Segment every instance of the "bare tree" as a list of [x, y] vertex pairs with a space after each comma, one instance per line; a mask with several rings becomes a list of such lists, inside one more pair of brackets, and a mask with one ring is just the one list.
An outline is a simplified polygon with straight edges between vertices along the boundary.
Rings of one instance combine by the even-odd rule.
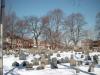
[[100, 39], [100, 12], [98, 13], [97, 13], [96, 17], [96, 21], [95, 30], [97, 34], [96, 37], [99, 41]]
[[28, 32], [29, 28], [27, 23], [25, 19], [21, 20], [19, 19], [16, 23], [16, 28], [15, 26], [16, 30], [16, 35], [20, 36], [22, 39], [22, 43], [24, 46], [24, 37], [27, 33], [28, 35]]
[[42, 25], [39, 18], [32, 16], [30, 17], [28, 17], [27, 20], [28, 24], [30, 28], [30, 33], [34, 36], [31, 38], [34, 38], [36, 43], [37, 48], [38, 46], [38, 40], [42, 32]]
[[[63, 13], [62, 10], [58, 9], [56, 9], [47, 13], [49, 14], [44, 18], [43, 19], [43, 23], [45, 27], [44, 26], [44, 30], [46, 37], [46, 38], [50, 45], [51, 45], [52, 49], [55, 49], [60, 42], [61, 40], [61, 35], [60, 37], [61, 32], [62, 22], [63, 17]], [[45, 30], [45, 28], [46, 28], [46, 29]]]
[[74, 14], [69, 15], [65, 21], [64, 24], [65, 22], [64, 26], [66, 29], [66, 33], [69, 33], [70, 34], [69, 37], [72, 42], [73, 40], [74, 45], [78, 45], [77, 44], [81, 38], [82, 36], [83, 31], [82, 33], [83, 29], [83, 27], [86, 23], [84, 20], [84, 19], [83, 15], [79, 13], [74, 13], [76, 14], [72, 13]]
[[4, 34], [4, 38], [8, 37], [8, 33], [10, 35], [11, 41], [11, 47], [12, 49], [13, 36], [16, 32], [16, 27], [15, 29], [16, 22], [18, 18], [19, 17], [17, 17], [15, 12], [10, 13], [5, 15], [5, 20], [3, 29], [4, 33], [3, 36]]

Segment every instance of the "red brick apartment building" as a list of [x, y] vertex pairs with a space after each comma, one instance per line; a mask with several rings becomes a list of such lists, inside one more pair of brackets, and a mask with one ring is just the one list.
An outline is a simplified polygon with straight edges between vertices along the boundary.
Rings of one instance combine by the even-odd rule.
[[32, 47], [34, 43], [32, 39], [25, 39], [27, 38], [22, 39], [21, 37], [13, 35], [13, 36], [12, 40], [10, 36], [9, 36], [4, 39], [3, 45], [4, 49], [9, 48], [32, 48]]
[[100, 48], [100, 40], [97, 40], [93, 41], [95, 40], [85, 39], [87, 40], [82, 40], [81, 43], [82, 48], [85, 49], [95, 49], [99, 50]]
[[[36, 43], [35, 40], [27, 38], [23, 38], [23, 39], [20, 37], [15, 35], [11, 36], [10, 35], [9, 33], [5, 39], [4, 37], [3, 46], [4, 49], [17, 48], [31, 48], [36, 47]], [[51, 47], [49, 43], [45, 41], [38, 40], [38, 47], [44, 49], [42, 48], [51, 49]], [[12, 39], [10, 38], [13, 37]]]

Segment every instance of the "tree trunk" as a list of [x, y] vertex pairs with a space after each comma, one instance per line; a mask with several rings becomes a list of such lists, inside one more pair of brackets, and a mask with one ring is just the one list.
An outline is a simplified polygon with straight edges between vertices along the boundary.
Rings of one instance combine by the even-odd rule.
[[38, 47], [38, 38], [35, 38], [36, 44], [37, 49]]

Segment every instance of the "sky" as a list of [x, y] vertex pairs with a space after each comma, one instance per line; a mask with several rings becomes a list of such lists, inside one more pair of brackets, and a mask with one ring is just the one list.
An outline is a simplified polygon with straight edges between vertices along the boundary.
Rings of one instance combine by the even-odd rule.
[[17, 16], [21, 17], [28, 16], [32, 16], [32, 15], [34, 16], [41, 17], [47, 14], [48, 11], [53, 10], [58, 8], [62, 10], [65, 14], [67, 16], [71, 14], [72, 13], [81, 13], [85, 18], [86, 23], [87, 21], [87, 27], [89, 28], [93, 28], [95, 24], [95, 18], [97, 13], [100, 12], [100, 0], [6, 0], [6, 7], [8, 10], [15, 11], [17, 15]]

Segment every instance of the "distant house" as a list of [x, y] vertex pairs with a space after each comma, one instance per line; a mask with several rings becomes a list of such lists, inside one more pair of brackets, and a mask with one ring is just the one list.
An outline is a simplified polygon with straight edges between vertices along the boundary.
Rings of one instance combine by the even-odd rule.
[[27, 38], [22, 39], [21, 37], [15, 35], [14, 34], [12, 39], [12, 37], [8, 35], [9, 36], [5, 38], [3, 42], [3, 47], [4, 49], [11, 48], [32, 48], [34, 44], [33, 40], [31, 39], [25, 39]]
[[100, 50], [100, 40], [95, 40], [97, 41], [93, 41], [92, 45], [93, 47], [93, 49]]
[[97, 40], [93, 41], [95, 40], [86, 39], [84, 40], [82, 40], [81, 43], [81, 47], [84, 49], [100, 49], [100, 40]]
[[[30, 48], [37, 47], [36, 42], [35, 40], [27, 38], [26, 37], [22, 38], [20, 36], [14, 35], [10, 36], [12, 35], [8, 34], [7, 37], [4, 38], [3, 44], [3, 48], [5, 49], [9, 49], [13, 48], [11, 49], [18, 48]], [[42, 40], [38, 40], [38, 48], [43, 49], [62, 49], [64, 45], [60, 42], [56, 44], [55, 43], [51, 44], [49, 42]]]
[[83, 49], [91, 49], [92, 45], [92, 43], [93, 41], [89, 39], [86, 39], [81, 41], [81, 45]]

